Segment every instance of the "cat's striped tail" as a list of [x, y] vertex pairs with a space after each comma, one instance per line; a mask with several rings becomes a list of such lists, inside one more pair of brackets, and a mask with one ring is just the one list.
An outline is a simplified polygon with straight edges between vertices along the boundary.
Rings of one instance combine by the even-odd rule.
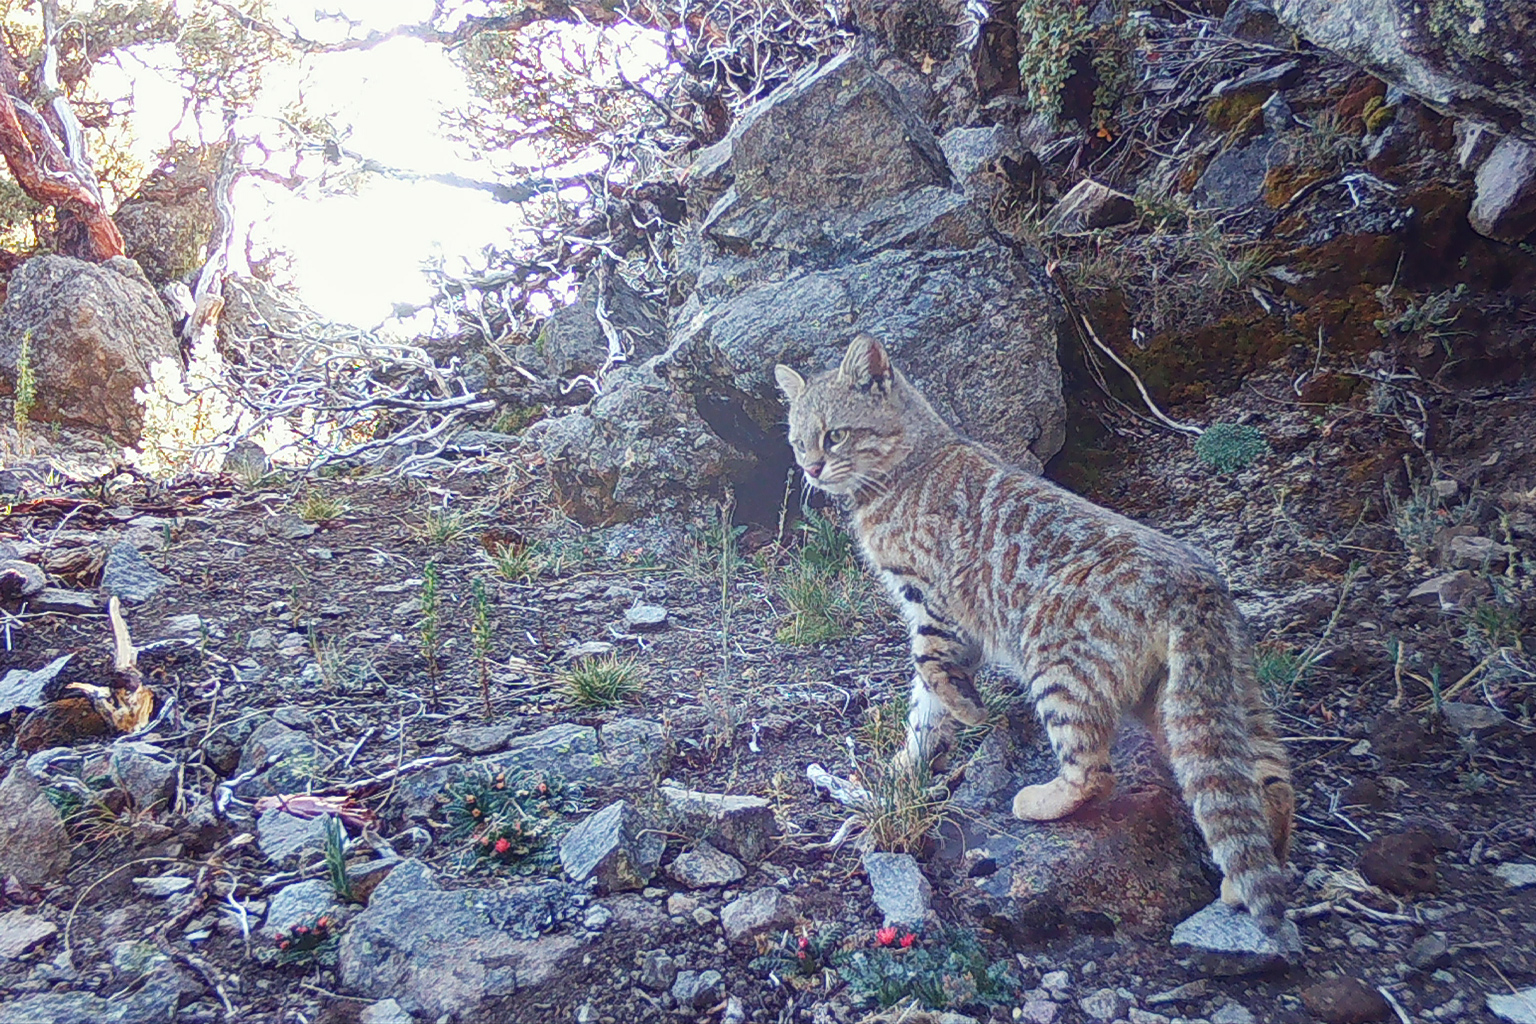
[[1159, 707], [1169, 762], [1215, 861], [1224, 874], [1223, 897], [1229, 903], [1242, 903], [1266, 933], [1277, 932], [1285, 910], [1286, 878], [1281, 865], [1288, 848], [1293, 804], [1284, 752], [1274, 735], [1267, 711], [1260, 706], [1252, 666], [1235, 614], [1224, 594], [1210, 594], [1214, 601], [1200, 600], [1188, 621], [1171, 629], [1167, 681]]

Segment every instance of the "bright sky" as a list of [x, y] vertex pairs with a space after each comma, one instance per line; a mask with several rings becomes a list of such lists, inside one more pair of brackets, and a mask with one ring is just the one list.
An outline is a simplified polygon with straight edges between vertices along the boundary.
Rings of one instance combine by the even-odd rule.
[[[471, 258], [488, 244], [503, 242], [520, 215], [517, 205], [496, 203], [485, 192], [371, 177], [363, 179], [357, 195], [301, 198], [273, 185], [247, 180], [236, 193], [240, 214], [252, 221], [255, 240], [290, 252], [302, 298], [324, 316], [364, 326], [380, 323], [396, 302], [421, 303], [432, 293], [420, 265], [435, 254]], [[440, 47], [401, 37], [373, 49], [310, 58], [304, 69], [275, 68], [270, 71], [257, 117], [270, 119], [301, 95], [310, 113], [327, 116], [336, 127], [350, 130], [343, 141], [345, 148], [390, 166], [427, 173], [456, 172], [469, 177], [494, 178], [488, 166], [468, 160], [463, 148], [443, 138], [438, 127], [441, 112], [468, 99], [466, 83]], [[166, 142], [182, 111], [175, 85], [130, 65], [125, 74], [107, 66], [99, 69], [93, 83], [103, 96], [135, 92], [136, 132], [145, 161]], [[431, 12], [431, 0], [330, 0], [325, 6], [360, 23], [357, 32], [421, 21]], [[315, 0], [276, 0], [271, 7], [294, 20], [311, 39], [337, 36], [336, 22], [314, 22]]]

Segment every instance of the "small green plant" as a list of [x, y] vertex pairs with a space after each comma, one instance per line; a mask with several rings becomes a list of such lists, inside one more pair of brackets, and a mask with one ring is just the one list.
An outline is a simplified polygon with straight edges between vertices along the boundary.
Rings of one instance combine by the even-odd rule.
[[484, 708], [484, 714], [487, 719], [492, 718], [492, 709], [489, 678], [489, 660], [494, 632], [494, 625], [490, 616], [490, 602], [484, 580], [478, 577], [472, 583], [473, 620], [471, 629], [473, 648], [476, 661]]
[[508, 582], [521, 583], [529, 582], [541, 574], [532, 545], [522, 544], [502, 543], [493, 546], [487, 550], [487, 555], [495, 572]]
[[809, 510], [799, 528], [802, 540], [790, 563], [777, 573], [775, 581], [778, 594], [788, 607], [791, 619], [777, 633], [780, 642], [808, 645], [820, 643], [846, 636], [858, 613], [866, 595], [866, 582], [857, 564], [851, 539], [836, 523], [822, 513]]
[[339, 943], [337, 932], [337, 922], [329, 915], [322, 915], [310, 921], [298, 924], [277, 936], [275, 942], [275, 955], [270, 958], [275, 966], [295, 965], [333, 967], [337, 964]]
[[1205, 429], [1195, 441], [1194, 450], [1197, 457], [1205, 464], [1220, 473], [1231, 473], [1248, 467], [1258, 458], [1270, 451], [1268, 443], [1257, 428], [1247, 424], [1216, 423]]
[[296, 506], [296, 512], [305, 522], [316, 523], [326, 522], [341, 518], [350, 512], [350, 502], [331, 496], [319, 491], [308, 491]]
[[873, 946], [851, 952], [839, 968], [839, 975], [849, 984], [849, 993], [855, 1001], [887, 1007], [912, 1000], [932, 1010], [986, 1009], [1018, 1001], [1022, 994], [1022, 985], [1011, 960], [991, 960], [973, 930], [958, 928], [946, 929], [920, 940], [910, 933], [901, 934], [893, 928], [878, 931]]
[[345, 856], [346, 838], [345, 828], [340, 818], [334, 815], [328, 815], [325, 822], [323, 857], [330, 883], [337, 898], [347, 903], [359, 902], [355, 895], [347, 869]]
[[544, 412], [543, 407], [535, 406], [507, 406], [502, 408], [490, 428], [493, 432], [511, 434], [519, 432], [543, 416]]
[[446, 787], [449, 840], [465, 844], [459, 859], [464, 866], [505, 867], [524, 874], [550, 867], [557, 863], [556, 843], [569, 827], [565, 816], [580, 811], [580, 805], [572, 799], [560, 777], [526, 771], [503, 771], [477, 770]]
[[1255, 671], [1261, 687], [1271, 707], [1282, 707], [1287, 702], [1309, 667], [1305, 654], [1287, 646], [1279, 644], [1259, 644], [1254, 651]]
[[1071, 61], [1093, 34], [1094, 28], [1089, 19], [1090, 5], [1069, 0], [1040, 0], [1020, 5], [1018, 12], [1019, 50], [1019, 73], [1026, 97], [1033, 108], [1053, 117], [1060, 113], [1063, 86], [1071, 74]]
[[438, 544], [446, 544], [459, 539], [470, 529], [469, 514], [459, 510], [445, 508], [428, 510], [420, 528], [420, 533], [423, 538]]
[[16, 429], [19, 435], [25, 435], [31, 412], [36, 402], [36, 380], [31, 358], [31, 330], [23, 333], [16, 361], [16, 375], [13, 410]]
[[1463, 311], [1468, 286], [1458, 283], [1454, 288], [1429, 294], [1419, 303], [1410, 302], [1400, 308], [1392, 297], [1393, 285], [1389, 284], [1377, 289], [1375, 294], [1384, 309], [1393, 315], [1373, 321], [1373, 325], [1383, 337], [1391, 338], [1395, 335], [1415, 335], [1439, 345], [1446, 356], [1452, 355], [1454, 338], [1469, 334], [1464, 330], [1456, 330], [1455, 326]]
[[1504, 648], [1523, 650], [1521, 622], [1518, 610], [1512, 606], [1496, 602], [1478, 604], [1467, 617], [1467, 644], [1477, 656], [1483, 656]]
[[807, 987], [820, 981], [826, 972], [834, 970], [847, 960], [849, 950], [845, 948], [843, 932], [836, 925], [820, 931], [802, 925], [796, 932], [784, 931], [773, 943], [766, 952], [751, 961], [749, 967], [753, 970]]
[[641, 693], [641, 677], [639, 665], [634, 659], [609, 655], [604, 657], [585, 659], [571, 666], [564, 674], [563, 681], [564, 689], [573, 703], [579, 707], [610, 708], [632, 701]]
[[439, 701], [440, 649], [441, 637], [440, 628], [439, 571], [435, 562], [428, 561], [423, 568], [423, 580], [420, 600], [422, 617], [420, 628], [420, 642], [422, 653], [427, 665], [434, 707]]

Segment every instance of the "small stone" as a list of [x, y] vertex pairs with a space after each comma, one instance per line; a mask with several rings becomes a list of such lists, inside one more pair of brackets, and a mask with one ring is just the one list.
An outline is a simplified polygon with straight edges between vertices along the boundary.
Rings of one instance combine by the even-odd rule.
[[1114, 989], [1104, 988], [1080, 999], [1078, 1005], [1086, 1016], [1093, 1020], [1104, 1021], [1112, 1021], [1123, 1016], [1129, 1008], [1129, 1002]]
[[691, 916], [697, 925], [702, 928], [706, 928], [714, 924], [718, 919], [717, 915], [707, 908], [703, 907], [698, 907], [692, 911]]
[[727, 1005], [722, 1015], [720, 1024], [746, 1024], [748, 1019], [744, 1004], [740, 997], [732, 995], [727, 997]]
[[616, 649], [616, 645], [606, 641], [587, 641], [566, 650], [561, 655], [561, 660], [576, 661], [605, 656], [613, 653]]
[[1319, 982], [1301, 991], [1301, 998], [1306, 1008], [1328, 1024], [1372, 1024], [1390, 1020], [1392, 1015], [1391, 1007], [1377, 990], [1361, 980], [1351, 977], [1336, 977]]
[[262, 627], [251, 630], [247, 638], [246, 645], [247, 650], [253, 651], [270, 650], [276, 647], [274, 630]]
[[23, 763], [13, 766], [0, 785], [0, 879], [14, 875], [24, 886], [42, 886], [62, 878], [75, 846], [55, 806]]
[[307, 538], [316, 532], [316, 526], [305, 521], [298, 514], [284, 513], [267, 519], [264, 524], [266, 533], [271, 537], [292, 540]]
[[708, 842], [700, 842], [694, 849], [678, 855], [667, 869], [667, 873], [680, 884], [692, 889], [729, 885], [745, 877], [746, 871], [742, 864], [735, 858], [718, 850]]
[[678, 830], [702, 840], [748, 864], [756, 864], [766, 855], [777, 825], [772, 807], [765, 798], [693, 791], [673, 786], [662, 786], [660, 791], [668, 813]]
[[272, 896], [261, 932], [264, 937], [272, 940], [281, 932], [285, 932], [297, 925], [310, 923], [320, 916], [340, 911], [340, 907], [334, 889], [327, 880], [312, 879], [287, 885]]
[[261, 814], [257, 822], [258, 844], [263, 853], [274, 863], [281, 866], [297, 859], [301, 853], [307, 850], [318, 850], [324, 848], [325, 820], [322, 816], [311, 819], [301, 818], [275, 808]]
[[100, 588], [106, 592], [130, 603], [140, 603], [149, 599], [171, 584], [171, 580], [156, 570], [132, 544], [125, 541], [115, 545], [108, 554], [102, 574]]
[[641, 954], [640, 965], [639, 983], [642, 987], [655, 991], [665, 991], [671, 987], [678, 974], [677, 961], [663, 951], [654, 951]]
[[1510, 1024], [1536, 1024], [1536, 987], [1531, 987], [1512, 994], [1490, 994], [1486, 996], [1486, 1004], [1489, 1011]]
[[874, 901], [884, 915], [884, 924], [917, 928], [923, 924], [931, 903], [932, 887], [911, 855], [879, 852], [864, 853], [862, 862], [874, 892]]
[[694, 910], [698, 908], [699, 904], [697, 899], [684, 893], [674, 893], [666, 899], [666, 909], [669, 916], [682, 916], [691, 915]]
[[1135, 204], [1132, 197], [1089, 179], [1084, 179], [1073, 186], [1046, 215], [1042, 223], [1042, 231], [1047, 234], [1075, 234], [1129, 222], [1136, 217]]
[[1430, 487], [1432, 492], [1439, 498], [1443, 500], [1453, 498], [1459, 491], [1459, 482], [1453, 479], [1439, 479], [1431, 482]]
[[195, 613], [172, 615], [165, 621], [164, 628], [166, 635], [180, 637], [199, 636], [204, 628], [204, 621], [201, 616]]
[[609, 922], [613, 916], [612, 910], [600, 904], [594, 904], [587, 909], [583, 918], [583, 927], [590, 931], [601, 931]]
[[792, 926], [797, 918], [798, 907], [794, 900], [772, 887], [763, 887], [728, 904], [722, 909], [721, 918], [727, 940], [734, 943], [746, 941], [764, 932]]
[[1219, 899], [1176, 926], [1172, 938], [1174, 946], [1188, 946], [1210, 954], [1208, 966], [1213, 973], [1227, 975], [1240, 974], [1267, 969], [1298, 957], [1301, 951], [1300, 934], [1294, 922], [1283, 919], [1278, 933], [1272, 936], [1264, 933], [1251, 915], [1242, 910], [1232, 908]]
[[1366, 951], [1379, 950], [1381, 947], [1379, 942], [1368, 934], [1359, 930], [1353, 930], [1347, 936], [1349, 943], [1353, 948]]
[[182, 876], [166, 875], [167, 876], [133, 878], [133, 886], [143, 894], [156, 898], [166, 898], [178, 893], [184, 892], [193, 886], [193, 880]]
[[1132, 1007], [1128, 1012], [1127, 1017], [1130, 1024], [1172, 1024], [1172, 1019], [1166, 1016]]
[[444, 742], [466, 753], [476, 755], [494, 753], [505, 749], [518, 734], [520, 727], [519, 721], [514, 721], [483, 726], [461, 726], [450, 729], [443, 737]]
[[1210, 1020], [1211, 1024], [1260, 1024], [1252, 1012], [1237, 1002], [1229, 1002], [1211, 1015]]
[[58, 926], [29, 910], [17, 909], [0, 916], [0, 959], [15, 960], [58, 934]]
[[1452, 564], [1461, 567], [1479, 567], [1496, 560], [1501, 560], [1516, 552], [1512, 546], [1499, 543], [1489, 538], [1478, 536], [1456, 536], [1450, 539], [1449, 549]]
[[1427, 934], [1415, 940], [1405, 955], [1405, 960], [1409, 967], [1417, 971], [1431, 971], [1443, 965], [1447, 960], [1449, 953], [1449, 945], [1445, 934], [1436, 932]]
[[1450, 702], [1442, 705], [1441, 710], [1442, 716], [1447, 726], [1458, 735], [1475, 737], [1500, 731], [1506, 728], [1509, 724], [1501, 713], [1487, 705], [1458, 702]]
[[667, 896], [667, 891], [663, 888], [659, 887], [647, 886], [642, 891], [642, 898], [649, 900], [661, 900]]
[[1059, 1010], [1058, 1004], [1047, 999], [1036, 997], [1026, 998], [1022, 1005], [1018, 1007], [1015, 1019], [1026, 1024], [1053, 1024]]
[[1536, 148], [1511, 133], [1501, 138], [1476, 172], [1474, 198], [1468, 216], [1469, 223], [1480, 234], [1501, 242], [1518, 243], [1536, 230]]
[[1525, 862], [1507, 862], [1493, 869], [1493, 874], [1504, 882], [1510, 889], [1522, 889], [1536, 885], [1536, 864]]
[[1052, 999], [1063, 1000], [1069, 996], [1071, 988], [1070, 975], [1064, 969], [1043, 973], [1040, 982], [1040, 988], [1045, 990]]
[[1147, 998], [1147, 1005], [1152, 1006], [1189, 1002], [1204, 998], [1210, 989], [1210, 982], [1206, 979], [1200, 978], [1160, 993], [1155, 994]]
[[1466, 570], [1441, 575], [1418, 585], [1409, 592], [1406, 599], [1410, 602], [1438, 607], [1447, 612], [1455, 612], [1469, 607], [1491, 592], [1489, 584]]
[[72, 653], [60, 656], [41, 668], [33, 670], [13, 669], [6, 672], [0, 679], [0, 715], [7, 714], [20, 708], [31, 709], [39, 707], [46, 702], [54, 681], [72, 658]]
[[24, 600], [40, 593], [47, 587], [47, 576], [41, 569], [31, 563], [14, 559], [0, 561], [0, 602]]
[[55, 587], [48, 587], [27, 601], [29, 609], [34, 612], [81, 615], [93, 615], [101, 608], [98, 600], [89, 594]]
[[718, 1001], [723, 977], [718, 971], [708, 970], [701, 972], [687, 970], [679, 972], [670, 990], [672, 996], [680, 1008], [692, 1010], [703, 1009]]
[[110, 775], [119, 787], [128, 794], [138, 809], [156, 809], [164, 803], [178, 773], [178, 764], [174, 757], [154, 744], [138, 741], [119, 740], [111, 747], [110, 762]]
[[1361, 853], [1358, 867], [1363, 877], [1370, 883], [1395, 894], [1408, 896], [1436, 892], [1438, 888], [1436, 845], [1432, 837], [1416, 829], [1401, 834], [1382, 836], [1370, 842]]
[[639, 813], [625, 801], [620, 800], [588, 817], [562, 839], [559, 852], [562, 865], [572, 880], [579, 883], [593, 879], [603, 891], [612, 892], [641, 889], [655, 874], [666, 843], [663, 836], [648, 827]]
[[382, 1000], [365, 1007], [359, 1012], [358, 1019], [359, 1024], [414, 1024], [415, 1018], [409, 1013], [393, 998]]
[[639, 604], [625, 611], [624, 617], [627, 628], [634, 632], [656, 632], [665, 629], [668, 624], [668, 613], [665, 608], [655, 605]]

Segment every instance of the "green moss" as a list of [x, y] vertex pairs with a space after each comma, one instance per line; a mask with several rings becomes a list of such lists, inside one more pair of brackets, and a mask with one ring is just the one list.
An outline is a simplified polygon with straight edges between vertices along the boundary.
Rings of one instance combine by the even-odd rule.
[[1223, 132], [1233, 132], [1246, 124], [1261, 110], [1265, 97], [1255, 92], [1233, 92], [1212, 99], [1206, 106], [1205, 115], [1208, 124], [1215, 130]]
[[1270, 447], [1263, 435], [1256, 427], [1244, 424], [1217, 423], [1206, 429], [1195, 442], [1194, 452], [1201, 461], [1219, 473], [1229, 473], [1245, 469], [1257, 459], [1270, 451]]
[[1366, 102], [1362, 110], [1362, 116], [1367, 132], [1373, 134], [1378, 133], [1394, 120], [1397, 110], [1396, 106], [1389, 106], [1382, 97], [1372, 96]]

